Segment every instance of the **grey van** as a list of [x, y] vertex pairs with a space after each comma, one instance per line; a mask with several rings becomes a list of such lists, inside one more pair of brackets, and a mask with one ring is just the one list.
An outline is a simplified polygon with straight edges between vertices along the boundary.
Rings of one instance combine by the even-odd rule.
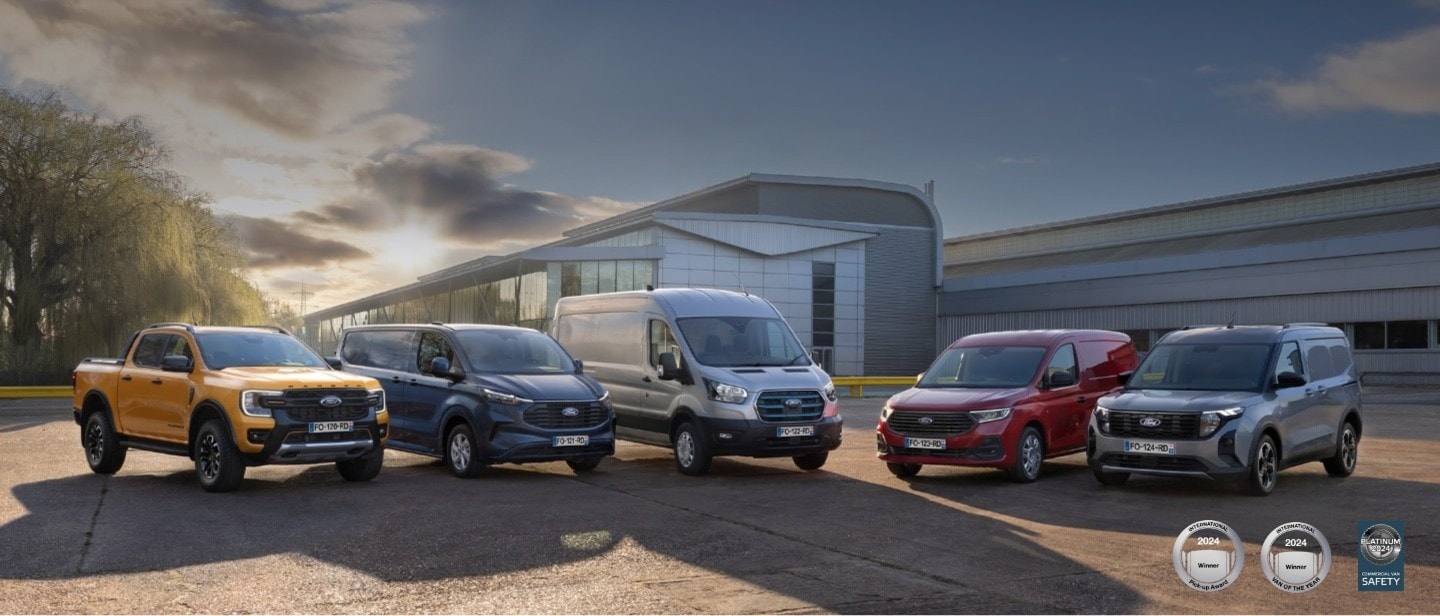
[[1168, 333], [1146, 357], [1121, 393], [1100, 399], [1090, 421], [1087, 454], [1091, 470], [1103, 485], [1122, 485], [1132, 473], [1240, 480], [1252, 494], [1267, 495], [1274, 490], [1279, 469], [1319, 460], [1332, 477], [1348, 477], [1355, 469], [1362, 426], [1361, 394], [1349, 345], [1341, 330], [1321, 324], [1289, 324], [1281, 326], [1213, 326], [1188, 328]]
[[473, 477], [489, 464], [564, 461], [576, 472], [590, 471], [614, 451], [613, 412], [604, 388], [583, 372], [583, 366], [546, 334], [527, 328], [494, 325], [436, 324], [422, 325], [373, 325], [345, 328], [334, 364], [348, 372], [376, 378], [385, 391], [390, 417], [389, 448], [441, 458], [456, 477]]
[[775, 307], [761, 297], [728, 291], [679, 288], [566, 297], [558, 300], [551, 335], [586, 364], [587, 371], [609, 391], [616, 413], [616, 438], [673, 448], [677, 470], [690, 476], [707, 472], [713, 456], [790, 457], [801, 470], [819, 469], [842, 440], [842, 422], [831, 378], [814, 363]]

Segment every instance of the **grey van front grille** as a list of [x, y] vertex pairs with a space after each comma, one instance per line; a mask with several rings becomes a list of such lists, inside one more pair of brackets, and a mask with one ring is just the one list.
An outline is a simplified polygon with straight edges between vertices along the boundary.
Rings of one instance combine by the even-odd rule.
[[[581, 429], [594, 427], [603, 424], [609, 417], [608, 411], [597, 401], [589, 402], [561, 402], [539, 403], [524, 411], [524, 421], [534, 427], [550, 430]], [[565, 409], [574, 409], [574, 415], [566, 415]]]
[[[1194, 439], [1198, 436], [1199, 413], [1157, 413], [1118, 411], [1109, 412], [1109, 433], [1115, 436], [1149, 438]], [[1158, 420], [1160, 424], [1153, 426], [1145, 426], [1141, 424], [1148, 418]]]
[[945, 437], [962, 434], [970, 431], [976, 424], [967, 412], [939, 412], [894, 410], [886, 421], [891, 430], [902, 435], [918, 437]]
[[757, 413], [762, 420], [775, 422], [792, 421], [809, 421], [818, 419], [822, 416], [825, 404], [822, 395], [817, 391], [766, 391], [757, 396], [756, 407]]

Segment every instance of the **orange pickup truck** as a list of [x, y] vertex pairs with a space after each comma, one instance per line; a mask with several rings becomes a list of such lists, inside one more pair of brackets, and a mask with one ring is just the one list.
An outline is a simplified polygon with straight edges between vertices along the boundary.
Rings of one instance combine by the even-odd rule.
[[234, 490], [242, 482], [246, 466], [335, 462], [340, 475], [349, 481], [369, 481], [381, 471], [389, 421], [383, 390], [376, 379], [340, 372], [284, 329], [276, 327], [206, 327], [169, 323], [154, 325], [134, 334], [123, 359], [87, 358], [73, 371], [73, 411], [89, 466], [95, 473], [112, 474], [120, 469], [130, 448], [192, 458], [201, 487], [214, 493]]

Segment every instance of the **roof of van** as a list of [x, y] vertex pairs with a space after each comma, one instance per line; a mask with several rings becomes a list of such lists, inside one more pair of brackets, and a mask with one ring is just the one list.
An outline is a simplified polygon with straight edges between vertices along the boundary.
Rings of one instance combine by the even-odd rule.
[[1211, 326], [1192, 327], [1171, 332], [1163, 338], [1163, 342], [1192, 344], [1203, 343], [1272, 343], [1287, 338], [1293, 338], [1308, 334], [1322, 334], [1328, 337], [1343, 337], [1343, 331], [1333, 327], [1312, 325], [1242, 325], [1230, 327], [1217, 325]]
[[560, 301], [579, 311], [610, 303], [627, 303], [620, 300], [633, 300], [654, 301], [666, 311], [677, 318], [712, 316], [773, 318], [778, 316], [777, 310], [765, 299], [756, 295], [716, 289], [682, 288], [664, 288], [651, 291], [633, 291], [587, 295], [563, 298]]
[[1103, 340], [1130, 341], [1129, 337], [1122, 333], [1105, 330], [1083, 329], [1062, 329], [1060, 330], [1027, 330], [994, 332], [968, 335], [957, 340], [949, 347], [968, 346], [1011, 345], [1016, 346], [1048, 346], [1064, 338], [1075, 337], [1087, 340]]

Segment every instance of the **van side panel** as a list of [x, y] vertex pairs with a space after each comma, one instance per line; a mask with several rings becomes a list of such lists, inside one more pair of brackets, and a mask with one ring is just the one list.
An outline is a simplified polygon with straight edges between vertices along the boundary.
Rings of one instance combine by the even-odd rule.
[[[647, 384], [646, 368], [648, 364], [645, 325], [649, 321], [644, 310], [602, 311], [605, 307], [591, 301], [588, 312], [563, 314], [557, 315], [553, 329], [554, 336], [568, 352], [585, 363], [585, 371], [607, 388], [616, 412], [617, 431], [630, 437], [638, 418], [643, 416], [647, 385], [653, 384], [654, 378]], [[621, 309], [628, 302], [611, 302]]]

